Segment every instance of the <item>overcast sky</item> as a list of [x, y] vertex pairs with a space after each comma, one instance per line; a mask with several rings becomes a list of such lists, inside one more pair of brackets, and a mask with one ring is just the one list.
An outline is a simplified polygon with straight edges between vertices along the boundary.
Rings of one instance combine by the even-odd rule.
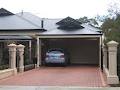
[[0, 0], [0, 7], [4, 8], [14, 13], [17, 13], [22, 11], [23, 10], [25, 12], [30, 12], [43, 18], [63, 18], [69, 16], [70, 16], [74, 18], [78, 18], [84, 16], [93, 17], [97, 15], [101, 15], [106, 14], [107, 10], [108, 7], [111, 2], [116, 1], [117, 0]]

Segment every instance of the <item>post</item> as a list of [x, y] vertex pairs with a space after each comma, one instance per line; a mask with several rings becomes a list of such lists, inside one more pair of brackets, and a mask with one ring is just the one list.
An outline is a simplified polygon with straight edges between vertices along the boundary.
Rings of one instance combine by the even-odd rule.
[[99, 39], [99, 65], [100, 69], [102, 69], [101, 60], [101, 42], [102, 44], [101, 40], [101, 36]]
[[14, 70], [14, 75], [18, 74], [17, 73], [16, 64], [16, 45], [14, 44], [10, 44], [9, 46], [8, 44], [9, 52], [9, 56], [10, 64], [10, 68]]
[[103, 47], [103, 68], [107, 68], [107, 48], [104, 44]]
[[40, 39], [39, 41], [39, 65], [43, 64], [42, 63], [42, 59], [41, 55], [42, 43]]
[[31, 52], [31, 41], [29, 41], [29, 57], [30, 63], [32, 61]]
[[107, 78], [107, 79], [108, 84], [119, 84], [119, 79], [117, 75], [117, 49], [118, 43], [114, 41], [111, 41], [107, 43], [108, 48], [109, 60], [109, 69], [108, 70], [109, 74]]
[[24, 50], [25, 46], [20, 44], [21, 45], [17, 45], [17, 46], [19, 53], [19, 72], [24, 72], [24, 57], [23, 53], [24, 55]]
[[39, 50], [39, 37], [37, 37], [37, 68], [38, 68], [40, 64], [39, 57], [39, 53], [40, 55]]

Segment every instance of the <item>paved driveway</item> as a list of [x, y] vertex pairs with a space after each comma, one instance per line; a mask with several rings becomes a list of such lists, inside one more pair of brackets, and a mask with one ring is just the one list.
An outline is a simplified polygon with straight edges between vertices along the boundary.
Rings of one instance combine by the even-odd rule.
[[39, 69], [35, 69], [21, 73], [15, 76], [10, 77], [5, 79], [0, 80], [0, 85], [23, 85], [27, 86], [25, 85], [36, 86], [73, 86], [90, 87], [102, 87], [107, 86], [107, 85], [103, 77], [103, 75], [101, 71], [98, 67], [92, 66], [70, 66], [66, 67], [40, 67]]

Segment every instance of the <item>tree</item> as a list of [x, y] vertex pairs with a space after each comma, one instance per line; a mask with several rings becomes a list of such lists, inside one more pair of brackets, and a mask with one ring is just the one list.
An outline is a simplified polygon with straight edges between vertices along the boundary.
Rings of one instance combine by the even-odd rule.
[[120, 6], [119, 8], [120, 4], [119, 6], [120, 3], [117, 3], [120, 1], [117, 2], [117, 0], [116, 1], [116, 2], [111, 3], [109, 6], [108, 11], [108, 16], [114, 18], [112, 17], [116, 17], [120, 12]]
[[97, 18], [89, 18], [85, 16], [83, 17], [78, 19], [78, 21], [80, 21], [82, 23], [87, 23], [96, 27], [97, 25], [98, 27], [98, 23], [96, 19]]
[[89, 21], [88, 17], [84, 16], [84, 17], [78, 19], [78, 21], [80, 21], [82, 23], [88, 23]]
[[106, 38], [106, 42], [111, 41], [109, 40], [114, 40], [120, 42], [120, 37], [119, 39], [120, 35], [120, 10], [119, 6], [120, 6], [118, 2], [120, 1], [116, 0], [110, 4], [108, 9], [108, 13], [105, 18], [104, 18], [102, 26], [101, 24], [101, 29], [102, 29], [104, 33]]
[[109, 18], [106, 18], [104, 22], [101, 27], [101, 28], [103, 31], [106, 38], [105, 42], [107, 42], [111, 40], [116, 40], [114, 41], [120, 42], [120, 15], [119, 14], [115, 17], [117, 18], [111, 18], [113, 19]]

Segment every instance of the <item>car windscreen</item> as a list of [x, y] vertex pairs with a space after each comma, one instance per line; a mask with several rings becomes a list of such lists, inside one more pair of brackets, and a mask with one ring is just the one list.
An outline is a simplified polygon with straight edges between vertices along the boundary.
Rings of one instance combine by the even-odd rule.
[[60, 51], [51, 51], [48, 53], [55, 53], [53, 54], [59, 53], [63, 53]]

